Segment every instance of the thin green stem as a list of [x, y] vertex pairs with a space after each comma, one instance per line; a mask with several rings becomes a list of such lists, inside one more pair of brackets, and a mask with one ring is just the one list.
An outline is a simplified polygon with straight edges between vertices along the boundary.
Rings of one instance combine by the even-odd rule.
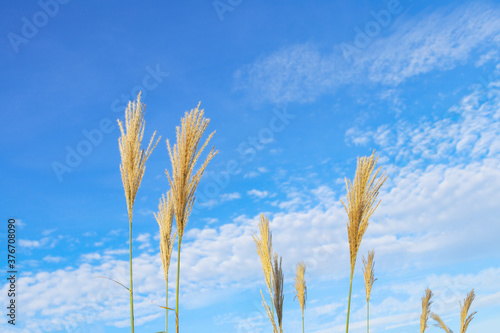
[[353, 272], [351, 272], [350, 287], [349, 292], [348, 307], [347, 318], [346, 329], [346, 333], [348, 333], [349, 322], [350, 310], [351, 296], [352, 286], [353, 276]]
[[165, 281], [165, 308], [166, 306], [165, 313], [165, 333], [168, 333], [167, 328], [168, 330], [168, 274], [167, 277], [167, 281]]
[[304, 327], [304, 316], [302, 313], [302, 323], [303, 333], [305, 332]]
[[367, 333], [369, 333], [369, 301], [367, 301]]
[[129, 217], [129, 255], [130, 275], [130, 298], [131, 318], [131, 332], [134, 333], [134, 317], [133, 296], [133, 280], [132, 271], [133, 273], [132, 266], [132, 215], [130, 212]]
[[180, 271], [180, 260], [181, 242], [182, 238], [180, 236], [178, 239], [178, 248], [177, 267], [177, 279], [176, 298], [176, 314], [177, 320], [176, 324], [177, 328], [177, 332], [179, 332], [179, 291]]

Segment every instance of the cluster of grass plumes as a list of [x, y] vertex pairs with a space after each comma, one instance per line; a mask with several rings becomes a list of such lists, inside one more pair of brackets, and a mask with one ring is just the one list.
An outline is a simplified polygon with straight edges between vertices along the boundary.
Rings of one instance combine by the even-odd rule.
[[346, 328], [346, 332], [348, 332], [352, 284], [357, 254], [363, 237], [367, 229], [370, 218], [381, 201], [374, 205], [380, 189], [387, 177], [384, 177], [385, 172], [377, 179], [380, 169], [380, 167], [374, 172], [378, 157], [374, 159], [375, 150], [370, 157], [357, 158], [357, 167], [354, 180], [352, 183], [346, 179], [347, 199], [347, 206], [342, 200], [342, 203], [347, 213], [349, 221], [347, 225], [350, 256], [351, 273], [349, 293], [348, 308]]
[[[474, 289], [472, 289], [467, 295], [464, 301], [464, 303], [460, 302], [460, 306], [461, 310], [460, 312], [461, 320], [460, 329], [460, 333], [466, 333], [468, 327], [473, 318], [477, 311], [474, 312], [468, 315], [470, 308], [475, 297]], [[435, 326], [440, 328], [444, 330], [448, 333], [454, 333], [443, 321], [440, 316], [434, 313], [431, 313], [431, 318], [435, 320], [436, 322]]]
[[[271, 299], [270, 306], [268, 305], [261, 289], [262, 304], [270, 320], [273, 327], [273, 333], [282, 332], [282, 325], [283, 303], [284, 299], [283, 288], [284, 277], [281, 267], [281, 258], [278, 266], [278, 255], [274, 254], [274, 267], [272, 261], [272, 235], [269, 226], [269, 219], [262, 214], [261, 213], [259, 225], [260, 238], [254, 233], [253, 238], [255, 242], [257, 252], [259, 256], [266, 283]], [[275, 314], [274, 316], [275, 310], [278, 318], [278, 325], [276, 325]]]
[[145, 106], [140, 101], [141, 94], [139, 93], [136, 102], [129, 102], [128, 106], [125, 112], [125, 130], [122, 122], [118, 120], [121, 136], [119, 139], [119, 148], [122, 162], [120, 166], [120, 170], [126, 198], [129, 221], [129, 254], [130, 276], [130, 288], [126, 288], [130, 291], [131, 322], [131, 329], [134, 333], [133, 283], [132, 254], [132, 219], [134, 202], [144, 174], [146, 162], [159, 140], [153, 145], [153, 143], [156, 132], [153, 135], [146, 150], [142, 149], [141, 147], [145, 124], [144, 117]]
[[[176, 306], [176, 328], [179, 332], [179, 290], [180, 268], [180, 254], [182, 237], [194, 203], [196, 188], [208, 163], [217, 153], [213, 147], [199, 169], [195, 171], [195, 165], [204, 149], [215, 132], [211, 133], [199, 150], [200, 141], [210, 121], [204, 117], [204, 111], [199, 109], [200, 103], [196, 108], [185, 113], [185, 117], [181, 119], [181, 126], [176, 128], [177, 143], [171, 148], [169, 141], [166, 142], [172, 166], [172, 172], [165, 171], [171, 188], [167, 193], [160, 198], [158, 213], [154, 214], [160, 230], [160, 255], [165, 277], [166, 289], [166, 307], [160, 306], [168, 311], [173, 309], [168, 308], [168, 277], [171, 257], [176, 236], [178, 240], [177, 275]], [[120, 169], [126, 197], [129, 221], [130, 289], [116, 281], [130, 292], [131, 318], [131, 328], [134, 333], [133, 283], [132, 278], [132, 222], [133, 208], [138, 189], [144, 174], [146, 162], [160, 139], [153, 144], [156, 131], [153, 135], [148, 146], [144, 151], [141, 146], [144, 130], [144, 113], [145, 107], [140, 100], [140, 92], [136, 101], [129, 103], [125, 113], [125, 128], [122, 122], [117, 120], [122, 134], [119, 140], [119, 147], [122, 161]], [[165, 326], [165, 333], [168, 328], [168, 317], [166, 311]], [[174, 217], [176, 222], [177, 231], [172, 233]]]
[[[160, 255], [165, 278], [166, 306], [159, 306], [165, 309], [165, 333], [168, 329], [168, 309], [176, 312], [176, 331], [179, 332], [179, 294], [181, 242], [194, 204], [196, 189], [209, 162], [218, 153], [213, 147], [196, 171], [195, 168], [198, 160], [215, 132], [211, 133], [200, 147], [201, 140], [210, 120], [204, 117], [204, 110], [198, 106], [185, 114], [181, 121], [181, 125], [176, 127], [176, 142], [172, 147], [168, 139], [166, 143], [171, 163], [171, 171], [165, 170], [170, 188], [159, 200], [158, 212], [154, 214], [160, 230]], [[140, 92], [136, 101], [129, 103], [125, 113], [125, 122], [118, 121], [121, 133], [119, 144], [121, 159], [120, 170], [125, 193], [129, 222], [130, 289], [118, 281], [114, 281], [130, 291], [131, 328], [134, 333], [134, 317], [132, 267], [132, 221], [134, 202], [144, 174], [146, 162], [160, 139], [155, 142], [156, 131], [152, 136], [146, 149], [141, 148], [144, 131], [144, 114], [145, 106], [140, 102]], [[346, 203], [341, 200], [348, 217], [347, 225], [350, 261], [350, 281], [347, 314], [346, 333], [348, 332], [353, 279], [358, 252], [371, 217], [381, 202], [376, 202], [380, 190], [386, 179], [383, 172], [379, 177], [380, 168], [376, 168], [377, 159], [374, 151], [371, 156], [358, 158], [356, 171], [353, 181], [346, 179], [347, 198]], [[259, 225], [260, 237], [254, 233], [253, 237], [261, 264], [270, 298], [269, 304], [261, 289], [262, 304], [271, 322], [274, 333], [283, 333], [284, 279], [282, 260], [273, 250], [269, 219], [261, 213]], [[424, 333], [428, 327], [427, 323], [430, 317], [436, 321], [435, 326], [440, 327], [448, 333], [453, 333], [439, 316], [431, 311], [433, 293], [428, 287], [422, 299], [422, 313], [420, 317], [420, 332]], [[297, 263], [294, 287], [295, 295], [299, 302], [302, 316], [302, 329], [305, 333], [304, 314], [307, 292], [305, 277], [306, 266], [304, 262]], [[374, 250], [368, 252], [368, 259], [362, 258], [367, 307], [367, 329], [369, 333], [369, 307], [371, 291], [375, 280], [374, 271]], [[168, 283], [171, 255], [177, 238], [177, 268], [176, 305], [174, 309], [168, 307]], [[473, 288], [464, 301], [460, 302], [461, 312], [460, 333], [465, 333], [476, 312], [468, 314], [475, 296]], [[176, 231], [172, 230], [174, 218], [176, 223]]]

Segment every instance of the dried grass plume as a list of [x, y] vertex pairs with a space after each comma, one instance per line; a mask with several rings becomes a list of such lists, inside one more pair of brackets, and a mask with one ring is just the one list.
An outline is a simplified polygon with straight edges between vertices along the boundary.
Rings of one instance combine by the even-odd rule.
[[134, 203], [136, 195], [144, 174], [146, 162], [152, 152], [160, 139], [152, 146], [156, 131], [153, 134], [146, 150], [141, 149], [141, 145], [145, 126], [144, 115], [145, 106], [140, 102], [141, 93], [139, 93], [136, 102], [129, 102], [128, 106], [125, 112], [125, 130], [122, 122], [118, 120], [119, 127], [122, 135], [119, 139], [119, 147], [122, 162], [120, 168], [126, 199], [130, 219], [131, 217]]
[[302, 314], [303, 316], [304, 312], [307, 296], [307, 291], [306, 282], [304, 278], [306, 269], [306, 266], [304, 262], [301, 262], [297, 264], [296, 270], [295, 285], [294, 283], [295, 290], [295, 294], [299, 302], [301, 309]]
[[252, 237], [255, 241], [257, 253], [258, 253], [265, 279], [268, 290], [272, 298], [273, 290], [272, 284], [273, 278], [273, 272], [271, 260], [272, 258], [272, 235], [269, 228], [269, 219], [262, 214], [261, 213], [259, 225], [260, 238], [254, 233]]
[[433, 295], [431, 289], [427, 288], [425, 292], [425, 294], [422, 298], [422, 313], [420, 319], [420, 333], [424, 333], [425, 331], [428, 327], [427, 323], [429, 318], [430, 312], [430, 308], [432, 303], [431, 299]]
[[461, 319], [461, 333], [465, 333], [470, 323], [477, 311], [474, 312], [468, 316], [467, 315], [471, 305], [475, 297], [474, 289], [472, 289], [467, 295], [466, 299], [464, 301], [464, 305], [460, 301], [461, 313], [460, 311]]
[[368, 221], [371, 216], [379, 205], [380, 201], [374, 206], [375, 201], [378, 195], [380, 189], [387, 177], [383, 177], [385, 173], [377, 180], [375, 180], [381, 168], [378, 168], [373, 175], [378, 158], [374, 159], [375, 150], [370, 157], [366, 157], [358, 158], [357, 163], [357, 167], [354, 180], [352, 183], [346, 179], [347, 199], [347, 205], [342, 201], [348, 216], [349, 221], [347, 227], [350, 252], [351, 276], [354, 272], [355, 264], [361, 241], [368, 226]]
[[283, 291], [284, 279], [284, 275], [282, 269], [282, 258], [280, 257], [278, 265], [278, 255], [279, 254], [275, 253], [274, 258], [273, 277], [274, 275], [274, 304], [276, 311], [280, 333], [283, 333], [282, 324], [283, 309], [284, 295]]
[[271, 306], [268, 305], [261, 289], [260, 291], [262, 299], [262, 304], [270, 320], [273, 327], [273, 333], [278, 333], [278, 327], [276, 324], [274, 316], [274, 309], [276, 305], [275, 300], [275, 271], [272, 264], [272, 235], [269, 226], [269, 219], [262, 214], [261, 213], [259, 225], [260, 239], [254, 232], [253, 237], [255, 242], [257, 251], [265, 278], [266, 283], [271, 299]]
[[172, 235], [173, 217], [174, 217], [173, 202], [171, 191], [167, 191], [167, 196], [163, 195], [159, 203], [158, 209], [158, 213], [154, 213], [155, 218], [159, 226], [160, 230], [160, 253], [166, 281], [168, 284], [168, 276], [170, 261], [171, 256], [176, 235], [175, 231]]
[[181, 241], [183, 233], [194, 203], [196, 188], [208, 163], [218, 152], [213, 147], [205, 160], [197, 171], [194, 170], [197, 160], [215, 132], [212, 132], [198, 151], [198, 146], [203, 134], [209, 123], [209, 119], [204, 118], [204, 109], [199, 110], [200, 102], [197, 107], [189, 112], [186, 112], [184, 118], [181, 119], [181, 126], [176, 126], [176, 134], [177, 142], [172, 148], [167, 138], [167, 144], [172, 166], [172, 173], [166, 172], [171, 188], [178, 236]]
[[376, 279], [374, 277], [374, 257], [375, 251], [373, 250], [368, 252], [368, 258], [366, 261], [364, 257], [362, 258], [363, 264], [363, 272], [365, 284], [366, 298], [367, 302], [369, 302], [371, 291], [373, 284]]

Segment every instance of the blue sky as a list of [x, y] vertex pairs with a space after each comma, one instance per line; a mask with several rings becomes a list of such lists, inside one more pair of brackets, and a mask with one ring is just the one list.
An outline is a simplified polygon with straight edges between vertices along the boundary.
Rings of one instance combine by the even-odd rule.
[[[123, 117], [125, 106], [141, 90], [146, 107], [146, 138], [155, 131], [163, 137], [148, 161], [134, 211], [134, 280], [137, 332], [156, 332], [164, 328], [164, 313], [148, 301], [165, 302], [165, 289], [159, 253], [158, 227], [153, 214], [168, 185], [164, 170], [171, 167], [164, 139], [172, 140], [183, 113], [200, 103], [210, 121], [207, 132], [216, 131], [211, 143], [219, 150], [199, 184], [195, 209], [188, 223], [181, 253], [181, 329], [185, 332], [266, 332], [271, 329], [260, 302], [260, 290], [266, 288], [252, 237], [261, 212], [270, 217], [274, 248], [283, 258], [285, 285], [284, 330], [291, 333], [300, 331], [300, 307], [293, 299], [294, 266], [301, 260], [307, 263], [308, 298], [305, 315], [307, 332], [344, 332], [350, 276], [345, 213], [339, 199], [345, 198], [344, 177], [353, 178], [357, 156], [370, 155], [375, 148], [379, 164], [389, 177], [380, 194], [381, 204], [373, 216], [361, 246], [354, 280], [350, 330], [364, 333], [366, 317], [360, 257], [375, 248], [375, 281], [370, 302], [370, 328], [372, 332], [418, 332], [421, 299], [427, 285], [435, 294], [433, 308], [455, 332], [459, 330], [459, 303], [473, 287], [478, 295], [471, 308], [478, 311], [469, 332], [491, 332], [499, 326], [500, 296], [500, 223], [500, 3], [496, 1], [332, 1], [298, 2], [282, 1], [124, 2], [42, 0], [4, 5], [0, 22], [1, 72], [0, 97], [4, 127], [1, 132], [2, 216], [18, 219], [19, 325], [15, 331], [3, 319], [0, 325], [2, 332], [129, 332], [129, 294], [111, 281], [95, 278], [101, 274], [128, 283], [128, 222], [119, 165], [117, 118]], [[173, 305], [175, 272], [170, 273], [169, 303]], [[7, 303], [7, 284], [1, 284], [1, 299]], [[0, 230], [2, 245], [6, 237], [6, 226]], [[427, 332], [439, 332], [432, 325]]]

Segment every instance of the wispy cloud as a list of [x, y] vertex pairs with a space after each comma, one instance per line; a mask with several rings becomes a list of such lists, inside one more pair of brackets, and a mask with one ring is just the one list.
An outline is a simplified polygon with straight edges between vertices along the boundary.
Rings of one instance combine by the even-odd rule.
[[54, 256], [48, 255], [43, 258], [44, 261], [51, 263], [57, 263], [67, 260], [63, 257], [59, 256]]
[[377, 38], [357, 56], [352, 64], [348, 64], [339, 51], [339, 45], [332, 45], [334, 52], [330, 53], [321, 52], [313, 43], [298, 44], [285, 47], [269, 55], [260, 57], [255, 62], [240, 69], [235, 72], [235, 89], [246, 91], [254, 97], [273, 103], [294, 102], [309, 102], [326, 93], [333, 93], [339, 86], [354, 83], [374, 82], [392, 86], [397, 86], [410, 78], [436, 70], [441, 71], [450, 70], [475, 58], [476, 65], [482, 65], [495, 57], [495, 50], [500, 44], [500, 7], [493, 3], [475, 2], [462, 5], [456, 8], [444, 8], [433, 12], [425, 11], [411, 18], [404, 16], [398, 17], [387, 36]]
[[44, 237], [38, 240], [32, 240], [20, 239], [19, 241], [19, 245], [24, 248], [33, 249], [47, 248], [51, 248], [55, 247], [59, 240], [62, 236], [58, 236], [60, 237]]
[[221, 204], [225, 202], [230, 201], [236, 200], [241, 198], [241, 194], [237, 192], [232, 192], [234, 193], [224, 193], [220, 195], [216, 198], [205, 201], [207, 202], [200, 203], [200, 206], [210, 208], [212, 208]]
[[270, 196], [270, 193], [267, 191], [263, 191], [255, 189], [254, 189], [247, 191], [247, 195], [251, 196], [252, 197], [259, 199], [263, 199]]

